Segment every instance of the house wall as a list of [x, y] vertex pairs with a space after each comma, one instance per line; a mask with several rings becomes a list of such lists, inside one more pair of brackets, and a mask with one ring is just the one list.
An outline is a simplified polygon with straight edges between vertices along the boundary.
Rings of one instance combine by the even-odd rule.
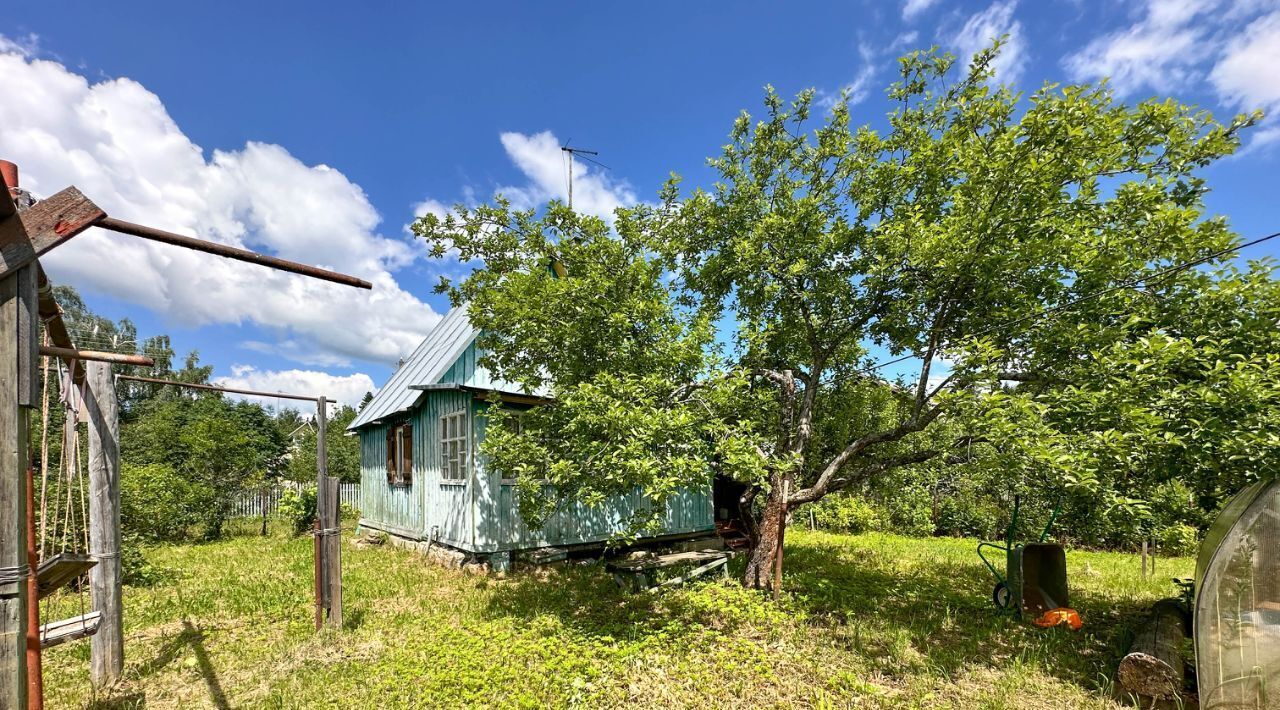
[[[614, 498], [595, 508], [571, 501], [560, 511], [550, 516], [540, 529], [531, 529], [519, 515], [516, 485], [512, 482], [504, 482], [498, 473], [486, 470], [484, 458], [477, 455], [474, 466], [476, 527], [474, 551], [488, 552], [601, 542], [624, 530], [630, 517], [646, 503], [639, 492]], [[667, 504], [661, 536], [714, 530], [714, 514], [710, 492], [688, 489], [674, 496]], [[473, 403], [473, 441], [482, 441], [487, 421], [483, 413], [492, 405], [476, 399]]]
[[[624, 529], [627, 521], [644, 502], [638, 491], [593, 508], [577, 503], [567, 503], [562, 511], [552, 515], [541, 529], [530, 529], [519, 515], [515, 484], [503, 482], [498, 474], [489, 472], [477, 450], [485, 432], [488, 403], [462, 391], [427, 391], [410, 414], [414, 429], [414, 475], [412, 487], [389, 487], [385, 474], [385, 447], [386, 425], [372, 425], [361, 429], [362, 524], [416, 539], [433, 539], [463, 550], [480, 553], [601, 542]], [[463, 409], [470, 411], [472, 472], [464, 483], [445, 482], [440, 474], [440, 416]], [[711, 491], [686, 490], [667, 503], [663, 533], [669, 535], [714, 530]], [[493, 383], [486, 369], [478, 366], [475, 343], [470, 344], [442, 377], [440, 382], [482, 387]]]
[[416, 537], [421, 533], [423, 521], [423, 495], [424, 485], [417, 473], [419, 469], [418, 463], [426, 446], [425, 438], [418, 435], [416, 423], [413, 440], [415, 474], [411, 486], [391, 486], [386, 479], [386, 436], [388, 428], [404, 422], [402, 418], [390, 423], [369, 425], [359, 431], [361, 455], [361, 514], [362, 524], [371, 523], [375, 527], [407, 537]]

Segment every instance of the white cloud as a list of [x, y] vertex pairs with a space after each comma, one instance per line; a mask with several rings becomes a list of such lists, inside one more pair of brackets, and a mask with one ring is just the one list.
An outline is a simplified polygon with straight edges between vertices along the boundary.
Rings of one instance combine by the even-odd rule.
[[1208, 76], [1222, 100], [1243, 110], [1266, 109], [1270, 115], [1253, 140], [1262, 144], [1280, 140], [1280, 127], [1276, 123], [1275, 114], [1280, 112], [1280, 10], [1256, 20], [1247, 26], [1243, 32], [1228, 42], [1221, 58]]
[[1008, 35], [1006, 42], [994, 62], [995, 80], [1003, 83], [1016, 84], [1024, 69], [1027, 61], [1027, 47], [1021, 22], [1014, 18], [1017, 0], [996, 1], [984, 10], [969, 17], [963, 26], [950, 38], [950, 45], [955, 47], [957, 59], [967, 65], [976, 53], [990, 46], [996, 38]]
[[[376, 392], [377, 388], [369, 376], [362, 373], [343, 376], [335, 376], [322, 371], [298, 370], [263, 371], [247, 365], [234, 365], [230, 376], [218, 377], [211, 379], [212, 384], [224, 387], [310, 396], [324, 396], [342, 404], [357, 407], [366, 392]], [[234, 394], [227, 396], [256, 402], [268, 406], [294, 407], [304, 410], [309, 407], [309, 403], [292, 400]]]
[[937, 0], [905, 0], [902, 9], [902, 16], [904, 20], [911, 21], [936, 4]]
[[[516, 132], [501, 133], [500, 139], [507, 155], [527, 179], [526, 184], [500, 187], [495, 191], [511, 200], [514, 206], [525, 209], [535, 207], [553, 199], [568, 201], [567, 154], [561, 150], [561, 143], [551, 131], [544, 131], [533, 135]], [[637, 197], [629, 185], [623, 181], [615, 181], [595, 166], [574, 158], [573, 163], [573, 203], [576, 211], [612, 221], [615, 209], [636, 204]]]
[[1125, 94], [1145, 88], [1164, 92], [1178, 87], [1197, 76], [1197, 65], [1208, 57], [1209, 48], [1205, 41], [1210, 25], [1204, 15], [1218, 4], [1218, 0], [1147, 0], [1142, 18], [1128, 27], [1093, 40], [1080, 51], [1065, 58], [1064, 65], [1075, 80], [1097, 81], [1107, 76], [1118, 93]]
[[[868, 96], [875, 76], [876, 60], [875, 52], [870, 44], [863, 42], [859, 42], [858, 49], [861, 65], [853, 80], [842, 87], [840, 91], [833, 93], [822, 91], [818, 91], [817, 102], [819, 106], [832, 107], [839, 99], [842, 94], [847, 95], [849, 104], [857, 104]], [[911, 33], [913, 39], [915, 33]]]
[[332, 167], [304, 165], [279, 145], [251, 142], [235, 151], [215, 151], [208, 160], [174, 122], [158, 96], [125, 77], [93, 84], [58, 62], [32, 58], [33, 42], [0, 43], [0, 73], [7, 81], [0, 98], [0, 156], [20, 164], [24, 187], [45, 197], [73, 183], [113, 216], [354, 274], [374, 283], [373, 291], [359, 290], [92, 229], [42, 258], [54, 281], [109, 295], [156, 311], [174, 323], [194, 327], [206, 324], [252, 322], [299, 343], [297, 353], [312, 352], [312, 362], [358, 359], [392, 363], [415, 346], [439, 317], [430, 307], [399, 287], [390, 271], [411, 262], [418, 253], [405, 241], [385, 238], [374, 231], [381, 220], [361, 189]]

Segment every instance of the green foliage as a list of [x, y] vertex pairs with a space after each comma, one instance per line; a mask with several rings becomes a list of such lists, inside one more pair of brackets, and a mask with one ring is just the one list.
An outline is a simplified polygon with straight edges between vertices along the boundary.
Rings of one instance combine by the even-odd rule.
[[860, 497], [849, 495], [834, 495], [826, 497], [810, 506], [816, 525], [821, 529], [840, 533], [859, 534], [869, 532], [877, 532], [885, 529], [886, 522], [878, 510]]
[[166, 464], [124, 464], [121, 471], [121, 523], [123, 532], [142, 542], [177, 541], [185, 539], [192, 528], [207, 521], [205, 516], [212, 505], [215, 495], [212, 489], [189, 480], [178, 474], [174, 468]]
[[[348, 406], [337, 406], [332, 409], [326, 432], [326, 447], [329, 476], [338, 478], [345, 483], [358, 483], [360, 479], [360, 437], [344, 436], [346, 428], [356, 416], [356, 410]], [[314, 481], [316, 476], [317, 432], [313, 424], [305, 423], [299, 420], [289, 433], [298, 432], [292, 446], [287, 467], [287, 477], [294, 482]]]
[[290, 522], [293, 534], [298, 535], [311, 531], [314, 527], [317, 515], [317, 499], [315, 486], [304, 486], [300, 489], [288, 488], [282, 491], [278, 505], [278, 514], [286, 520]]
[[1163, 554], [1177, 556], [1188, 556], [1196, 553], [1200, 540], [1200, 533], [1196, 528], [1185, 524], [1176, 523], [1162, 529], [1157, 540], [1158, 548]]
[[221, 535], [222, 527], [231, 512], [230, 508], [234, 494], [254, 483], [277, 477], [283, 466], [286, 444], [269, 414], [258, 405], [242, 401], [233, 403], [216, 396], [201, 395], [194, 398], [153, 399], [141, 403], [122, 431], [122, 457], [125, 462], [136, 466], [157, 464], [167, 466], [191, 484], [209, 493], [207, 504], [201, 512], [204, 537], [211, 539]]
[[[1275, 333], [1270, 274], [1185, 273], [1138, 290], [1118, 287], [1173, 264], [1219, 251], [1237, 241], [1222, 218], [1205, 217], [1203, 167], [1233, 152], [1256, 114], [1221, 124], [1207, 113], [1172, 100], [1119, 104], [1108, 87], [1047, 85], [1025, 97], [992, 82], [998, 43], [958, 69], [952, 58], [930, 50], [901, 58], [901, 79], [886, 91], [893, 108], [884, 127], [853, 127], [844, 101], [815, 121], [812, 90], [788, 103], [768, 89], [761, 116], [740, 115], [721, 154], [710, 161], [718, 180], [707, 188], [684, 191], [675, 177], [660, 191], [660, 204], [617, 210], [610, 224], [554, 204], [542, 212], [513, 210], [507, 200], [420, 219], [412, 227], [440, 257], [452, 250], [480, 266], [460, 282], [440, 285], [482, 331], [487, 365], [506, 379], [550, 389], [557, 403], [525, 416], [526, 426], [491, 436], [483, 448], [502, 471], [519, 473], [532, 518], [554, 504], [550, 491], [591, 501], [638, 487], [656, 505], [680, 485], [702, 485], [714, 471], [748, 483], [763, 501], [789, 486], [792, 505], [894, 479], [894, 470], [980, 461], [1003, 475], [1002, 500], [1024, 490], [1092, 498], [1113, 524], [1142, 519], [1141, 504], [1163, 479], [1201, 475], [1197, 490], [1231, 489], [1275, 466], [1274, 391], [1275, 343], [1245, 332], [1251, 325]], [[934, 474], [919, 487], [880, 487], [891, 526], [928, 533], [939, 520], [951, 532], [990, 532], [992, 510], [943, 502], [965, 489]], [[872, 351], [913, 355], [912, 372], [886, 383], [864, 369]], [[1244, 322], [1231, 320], [1229, 303], [1251, 302]], [[1037, 314], [1070, 306], [1071, 316], [1045, 320]], [[1071, 305], [1102, 288], [1108, 296]]]

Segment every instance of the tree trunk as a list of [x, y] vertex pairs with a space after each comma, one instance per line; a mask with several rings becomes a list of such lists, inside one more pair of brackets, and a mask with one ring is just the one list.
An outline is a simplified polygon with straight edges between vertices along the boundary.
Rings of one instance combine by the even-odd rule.
[[774, 575], [774, 566], [780, 544], [784, 522], [782, 518], [784, 490], [780, 484], [772, 486], [763, 511], [762, 518], [756, 526], [757, 534], [752, 541], [745, 572], [744, 585], [750, 588], [772, 590], [775, 582]]

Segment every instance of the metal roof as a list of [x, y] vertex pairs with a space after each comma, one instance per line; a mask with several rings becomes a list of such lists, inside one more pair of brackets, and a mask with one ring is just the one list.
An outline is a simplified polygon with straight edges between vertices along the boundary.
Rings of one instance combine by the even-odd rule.
[[[423, 395], [423, 391], [410, 387], [438, 384], [480, 333], [471, 325], [467, 312], [467, 303], [451, 309], [428, 334], [404, 364], [398, 369], [346, 429], [352, 431], [390, 416], [410, 410]], [[477, 379], [483, 380], [489, 385], [482, 389], [513, 393], [524, 392], [519, 386], [500, 380], [490, 380], [485, 373], [477, 372]]]
[[408, 359], [391, 377], [347, 428], [353, 430], [397, 413], [409, 410], [422, 395], [422, 392], [408, 389], [411, 384], [435, 384], [476, 337], [477, 332], [472, 326], [467, 315], [467, 306], [463, 304], [450, 310], [428, 334]]

